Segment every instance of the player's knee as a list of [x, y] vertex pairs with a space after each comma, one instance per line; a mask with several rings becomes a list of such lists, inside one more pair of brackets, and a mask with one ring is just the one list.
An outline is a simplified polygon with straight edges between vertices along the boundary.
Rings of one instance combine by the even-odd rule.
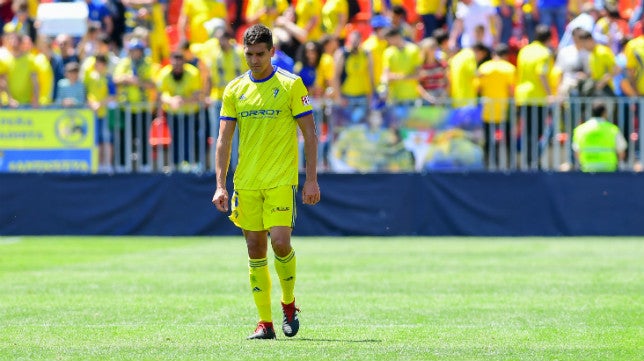
[[275, 254], [280, 257], [284, 257], [288, 255], [291, 251], [291, 246], [290, 237], [277, 237], [271, 239], [272, 247]]

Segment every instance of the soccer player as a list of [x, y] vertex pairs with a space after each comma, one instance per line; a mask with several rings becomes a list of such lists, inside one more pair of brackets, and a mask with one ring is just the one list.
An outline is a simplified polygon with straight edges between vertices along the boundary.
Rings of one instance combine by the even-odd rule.
[[[212, 201], [220, 212], [228, 212], [231, 202], [231, 221], [243, 231], [248, 250], [250, 286], [260, 319], [255, 331], [248, 339], [276, 339], [271, 316], [271, 284], [267, 256], [268, 232], [275, 257], [274, 263], [282, 289], [281, 305], [284, 313], [282, 330], [287, 337], [295, 336], [299, 329], [298, 310], [295, 305], [294, 287], [296, 278], [296, 258], [291, 243], [291, 234], [296, 216], [295, 199], [298, 180], [298, 151], [297, 126], [301, 130], [305, 143], [306, 177], [302, 192], [303, 204], [314, 205], [320, 201], [320, 192], [316, 175], [317, 141], [311, 106], [305, 86], [299, 77], [271, 65], [271, 59], [275, 50], [271, 31], [265, 25], [257, 24], [247, 29], [243, 38], [244, 55], [250, 70], [229, 83], [224, 90], [219, 133], [216, 149], [216, 189]], [[232, 140], [237, 125], [239, 125], [239, 158], [234, 177], [234, 192], [231, 200], [225, 185], [230, 161]]]

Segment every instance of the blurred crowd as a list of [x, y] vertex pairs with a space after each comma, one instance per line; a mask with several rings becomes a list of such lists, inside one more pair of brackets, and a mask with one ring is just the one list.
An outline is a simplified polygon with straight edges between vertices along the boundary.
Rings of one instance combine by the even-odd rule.
[[[107, 110], [126, 110], [136, 120], [147, 114], [164, 114], [178, 126], [186, 119], [206, 118], [206, 128], [218, 110], [224, 85], [247, 69], [239, 39], [245, 27], [259, 22], [273, 28], [277, 51], [273, 63], [301, 76], [317, 104], [340, 104], [345, 123], [363, 123], [369, 113], [386, 107], [391, 110], [382, 122], [383, 127], [395, 127], [398, 120], [406, 117], [411, 106], [443, 104], [459, 107], [482, 102], [486, 133], [494, 132], [508, 118], [508, 99], [514, 99], [526, 118], [546, 116], [545, 105], [567, 97], [606, 96], [640, 97], [644, 95], [644, 42], [641, 0], [625, 1], [541, 0], [377, 0], [362, 2], [355, 0], [239, 0], [86, 0], [89, 16], [86, 34], [79, 38], [63, 33], [52, 36], [39, 34], [38, 0], [0, 0], [0, 25], [3, 33], [0, 51], [0, 107], [89, 106], [96, 114], [100, 131], [99, 142], [109, 144], [114, 136]], [[147, 127], [133, 135], [147, 143]], [[108, 146], [102, 159], [113, 159]], [[203, 112], [205, 106], [215, 111]]]

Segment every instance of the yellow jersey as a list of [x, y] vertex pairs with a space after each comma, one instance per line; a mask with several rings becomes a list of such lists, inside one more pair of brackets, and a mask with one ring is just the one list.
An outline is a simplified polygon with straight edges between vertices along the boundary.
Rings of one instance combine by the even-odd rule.
[[38, 79], [39, 87], [39, 105], [48, 105], [52, 103], [52, 99], [54, 86], [54, 77], [53, 70], [50, 63], [48, 58], [44, 54], [40, 53], [34, 56], [34, 62]]
[[481, 64], [478, 70], [479, 76], [479, 88], [480, 94], [483, 99], [483, 104], [482, 117], [484, 121], [496, 123], [507, 120], [507, 114], [509, 99], [512, 95], [512, 90], [515, 84], [516, 67], [507, 61], [499, 59], [494, 59]]
[[541, 77], [544, 76], [548, 79], [554, 62], [550, 49], [540, 42], [534, 41], [521, 49], [518, 54], [517, 61], [517, 85], [515, 95], [517, 105], [524, 105], [528, 104], [539, 105], [546, 105], [548, 94], [542, 82]]
[[320, 61], [317, 68], [316, 73], [316, 84], [320, 89], [324, 90], [330, 87], [333, 83], [333, 79], [335, 75], [335, 65], [333, 57], [329, 54], [323, 53], [320, 58]]
[[380, 83], [382, 79], [383, 67], [383, 54], [389, 45], [386, 39], [379, 39], [375, 34], [371, 34], [365, 41], [362, 45], [362, 48], [369, 52], [372, 57], [374, 80], [376, 84]]
[[449, 60], [448, 73], [450, 84], [450, 95], [452, 99], [452, 105], [456, 108], [475, 104], [477, 96], [476, 83], [476, 76], [477, 64], [474, 52], [471, 48], [465, 48], [457, 53]]
[[[183, 77], [179, 80], [175, 80], [172, 75], [172, 65], [167, 65], [161, 69], [158, 79], [157, 87], [162, 96], [182, 96], [187, 98], [202, 90], [202, 84], [199, 70], [194, 66], [190, 64], [183, 64]], [[199, 109], [199, 105], [195, 102], [183, 104], [178, 110], [170, 109], [167, 104], [163, 104], [163, 109], [167, 112], [172, 114], [179, 113], [196, 113]]]
[[626, 58], [626, 68], [635, 71], [635, 86], [640, 96], [644, 95], [644, 35], [640, 35], [640, 36], [629, 41], [624, 50]]
[[[422, 63], [422, 59], [419, 47], [415, 44], [407, 41], [402, 49], [390, 45], [385, 51], [383, 55], [383, 68], [388, 70], [390, 73], [401, 74], [407, 76], [418, 73], [418, 70]], [[388, 98], [394, 102], [407, 101], [413, 101], [419, 98], [418, 85], [418, 78], [410, 79], [390, 81], [388, 87]]]
[[[334, 34], [336, 29], [340, 22], [340, 15], [346, 15], [348, 20], [349, 9], [347, 0], [327, 0], [322, 8], [322, 28], [324, 32], [330, 34]], [[346, 30], [342, 29], [339, 36], [342, 39], [346, 37]]]
[[211, 84], [210, 98], [214, 100], [221, 100], [226, 85], [235, 78], [239, 76], [243, 73], [248, 70], [242, 47], [234, 46], [226, 52], [225, 52], [219, 47], [210, 60], [209, 65]]
[[[132, 85], [119, 85], [117, 88], [117, 96], [119, 104], [131, 104], [133, 111], [138, 111], [147, 109], [147, 107], [144, 103], [148, 102], [150, 99], [151, 92], [140, 86]], [[152, 81], [152, 75], [153, 73], [151, 60], [146, 56], [139, 65], [135, 66], [132, 62], [131, 58], [125, 57], [119, 61], [114, 71], [113, 77], [116, 78], [126, 75], [136, 75], [140, 81]]]
[[21, 56], [16, 58], [12, 56], [8, 64], [8, 69], [7, 78], [9, 94], [20, 104], [30, 104], [31, 102], [33, 91], [32, 75], [37, 74], [37, 69], [32, 54], [24, 54]]
[[274, 27], [274, 22], [277, 17], [285, 11], [288, 7], [288, 2], [285, 0], [248, 0], [246, 10], [246, 18], [254, 18], [258, 13], [263, 12], [265, 8], [273, 9], [274, 13], [269, 15], [265, 13], [259, 17], [259, 23], [260, 23], [270, 28]]
[[227, 9], [224, 0], [184, 0], [182, 4], [182, 13], [186, 15], [189, 19], [190, 43], [202, 43], [209, 39], [209, 35], [203, 25], [209, 20], [216, 18], [227, 20]]
[[299, 0], [295, 8], [296, 18], [297, 18], [296, 25], [303, 29], [307, 28], [312, 18], [317, 17], [317, 24], [310, 29], [307, 40], [315, 41], [319, 40], [322, 34], [322, 21], [321, 17], [322, 11], [322, 4], [321, 0]]
[[341, 93], [346, 96], [366, 96], [371, 94], [371, 76], [369, 68], [369, 62], [368, 53], [361, 49], [357, 49], [354, 53], [343, 51], [344, 59], [344, 66], [340, 80], [341, 84]]
[[[88, 101], [98, 102], [102, 102], [106, 100], [109, 96], [109, 91], [108, 80], [106, 75], [102, 75], [95, 70], [90, 72], [88, 76], [84, 80], [84, 84], [86, 89], [87, 97]], [[100, 118], [105, 118], [107, 114], [107, 109], [105, 105], [101, 105], [95, 114]]]
[[[589, 55], [589, 66], [591, 79], [596, 80], [600, 80], [605, 74], [612, 73], [617, 65], [614, 53], [610, 48], [604, 45], [597, 44], [593, 50]], [[608, 84], [613, 89], [613, 82], [609, 80]]]
[[235, 190], [254, 190], [269, 189], [280, 186], [298, 184], [298, 156], [297, 119], [312, 113], [312, 108], [307, 91], [301, 78], [275, 66], [271, 75], [264, 79], [254, 79], [251, 73], [247, 72], [235, 79], [227, 85], [224, 91], [220, 120], [225, 121], [236, 121], [239, 133], [239, 156], [234, 178]]

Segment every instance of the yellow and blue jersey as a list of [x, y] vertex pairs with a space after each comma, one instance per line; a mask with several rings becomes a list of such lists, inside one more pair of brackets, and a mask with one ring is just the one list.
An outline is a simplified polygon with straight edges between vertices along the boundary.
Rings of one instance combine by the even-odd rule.
[[301, 78], [275, 66], [271, 75], [264, 79], [254, 79], [250, 71], [229, 82], [224, 91], [220, 119], [226, 121], [237, 121], [240, 142], [239, 147], [238, 162], [234, 177], [235, 190], [255, 190], [268, 189], [285, 185], [298, 185], [298, 156], [297, 119], [312, 113], [312, 108], [307, 91]]

